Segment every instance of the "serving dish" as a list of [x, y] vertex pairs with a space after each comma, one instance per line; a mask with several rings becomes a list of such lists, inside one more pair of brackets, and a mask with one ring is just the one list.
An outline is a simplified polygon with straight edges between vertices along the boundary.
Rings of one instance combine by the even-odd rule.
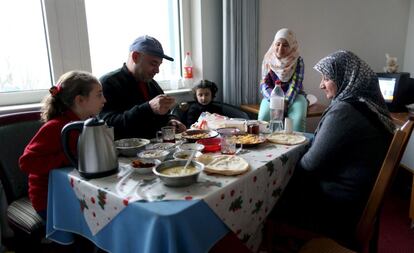
[[171, 150], [176, 147], [177, 143], [169, 143], [165, 142], [167, 143], [155, 143], [147, 145], [146, 148], [147, 150], [152, 149], [167, 150]]
[[239, 134], [241, 132], [240, 129], [239, 129], [235, 127], [227, 127], [223, 128], [219, 128], [215, 130], [222, 136], [227, 135], [227, 136], [230, 135]]
[[221, 149], [221, 138], [210, 138], [206, 139], [202, 139], [195, 142], [204, 145], [204, 149], [203, 152], [219, 152]]
[[191, 130], [186, 130], [186, 131], [182, 133], [182, 138], [184, 138], [191, 142], [194, 142], [201, 139], [213, 138], [217, 136], [218, 136], [218, 132], [211, 130], [205, 130], [193, 129], [189, 129]]
[[188, 159], [191, 155], [193, 151], [195, 151], [194, 159], [199, 157], [203, 154], [200, 151], [190, 150], [177, 150], [173, 155], [174, 159]]
[[130, 165], [134, 170], [135, 171], [140, 174], [147, 174], [152, 173], [153, 168], [154, 168], [161, 163], [161, 161], [157, 159], [147, 158], [139, 158], [131, 161]]
[[203, 151], [204, 147], [204, 145], [203, 144], [195, 143], [185, 143], [179, 146], [180, 151], [181, 150], [192, 150]]
[[267, 136], [267, 140], [273, 143], [287, 145], [295, 145], [300, 144], [306, 141], [307, 139], [306, 137], [301, 134], [295, 133], [287, 134], [289, 133], [280, 132], [276, 132]]
[[189, 165], [195, 168], [194, 172], [188, 174], [182, 175], [165, 175], [163, 172], [168, 169], [179, 166], [184, 167], [187, 161], [188, 160], [170, 160], [161, 163], [153, 169], [153, 173], [158, 176], [163, 183], [167, 186], [176, 187], [181, 187], [188, 186], [192, 184], [197, 182], [197, 179], [200, 173], [200, 172], [204, 170], [204, 164], [195, 161], [191, 161]]
[[120, 139], [115, 141], [114, 143], [119, 155], [131, 157], [136, 156], [138, 151], [142, 150], [146, 145], [150, 143], [150, 140], [146, 139], [136, 138], [128, 138], [124, 139]]
[[170, 153], [169, 151], [165, 150], [157, 149], [153, 149], [155, 150], [146, 150], [139, 153], [138, 152], [138, 157], [141, 158], [148, 158], [157, 159], [161, 161], [164, 161], [165, 159]]
[[230, 137], [236, 144], [237, 145], [243, 144], [243, 147], [251, 147], [256, 146], [266, 141], [266, 139], [265, 137], [261, 135], [249, 134], [237, 134], [239, 135], [234, 135]]

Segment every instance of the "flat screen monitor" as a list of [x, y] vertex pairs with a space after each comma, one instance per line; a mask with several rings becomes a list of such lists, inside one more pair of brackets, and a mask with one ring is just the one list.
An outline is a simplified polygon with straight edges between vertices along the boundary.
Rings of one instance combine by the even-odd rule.
[[386, 103], [392, 103], [394, 97], [394, 93], [397, 79], [394, 77], [378, 77], [380, 89], [383, 97]]
[[414, 98], [413, 89], [410, 74], [405, 72], [399, 73], [377, 73], [380, 89], [383, 97], [390, 111], [395, 112], [406, 111], [405, 105], [409, 104]]

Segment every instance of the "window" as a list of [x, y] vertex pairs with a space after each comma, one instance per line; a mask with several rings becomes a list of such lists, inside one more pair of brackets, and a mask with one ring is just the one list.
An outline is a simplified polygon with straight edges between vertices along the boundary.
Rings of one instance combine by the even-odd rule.
[[[0, 105], [16, 103], [32, 99], [39, 100], [45, 93], [51, 84], [51, 79], [46, 40], [43, 22], [42, 7], [40, 1], [19, 1], [0, 1], [0, 32], [1, 36], [0, 43]], [[24, 8], [21, 7], [24, 3]]]
[[136, 37], [147, 34], [154, 37], [160, 41], [163, 47], [165, 54], [174, 58], [173, 62], [164, 59], [159, 72], [154, 78], [166, 89], [167, 80], [173, 80], [180, 77], [180, 39], [178, 10], [179, 8], [177, 0], [125, 0], [121, 1], [115, 0], [110, 1], [92, 0], [86, 0], [85, 2], [91, 62], [93, 73], [99, 77], [122, 66], [122, 63], [126, 61], [129, 50], [129, 46]]
[[97, 77], [120, 67], [127, 59], [129, 46], [137, 36], [147, 34], [156, 38], [162, 43], [165, 53], [173, 57], [175, 61], [164, 60], [156, 79], [165, 90], [178, 87], [169, 85], [180, 79], [181, 73], [182, 41], [188, 45], [190, 36], [188, 32], [184, 37], [180, 30], [183, 17], [188, 17], [190, 1], [186, 0], [121, 0], [67, 0], [63, 1], [47, 0], [28, 1], [20, 0], [0, 1], [0, 31], [3, 36], [0, 42], [0, 106], [39, 102], [47, 93], [48, 88], [58, 79], [61, 74], [74, 69], [90, 71]]

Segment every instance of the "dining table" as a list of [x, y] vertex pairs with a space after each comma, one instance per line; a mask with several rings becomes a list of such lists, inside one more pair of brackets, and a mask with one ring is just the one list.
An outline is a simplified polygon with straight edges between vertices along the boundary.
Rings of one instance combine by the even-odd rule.
[[48, 201], [46, 231], [47, 238], [61, 244], [73, 244], [75, 234], [83, 236], [105, 251], [114, 253], [123, 252], [175, 252], [180, 253], [209, 252], [214, 245], [229, 233], [234, 233], [243, 244], [253, 252], [257, 251], [261, 241], [261, 233], [265, 219], [277, 202], [293, 173], [296, 164], [310, 144], [308, 140], [298, 145], [283, 145], [266, 142], [252, 147], [243, 148], [238, 155], [248, 162], [249, 170], [241, 175], [229, 176], [201, 172], [196, 183], [185, 187], [167, 187], [153, 174], [143, 175], [136, 172], [131, 165], [131, 158], [119, 157], [119, 170], [116, 174], [102, 178], [84, 179], [75, 168], [69, 167], [51, 170], [49, 176]]

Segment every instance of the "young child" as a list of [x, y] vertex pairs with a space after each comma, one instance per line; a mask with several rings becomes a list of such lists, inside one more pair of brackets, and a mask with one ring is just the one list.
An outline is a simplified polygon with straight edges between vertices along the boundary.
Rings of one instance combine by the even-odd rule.
[[[95, 76], [87, 72], [76, 71], [72, 71], [62, 75], [59, 80], [57, 85], [50, 88], [50, 94], [44, 100], [41, 117], [45, 123], [35, 135], [26, 147], [23, 154], [19, 160], [21, 170], [29, 174], [29, 196], [34, 208], [45, 221], [46, 219], [47, 198], [48, 190], [48, 174], [51, 169], [67, 166], [70, 164], [64, 153], [61, 141], [61, 131], [64, 126], [71, 121], [84, 120], [98, 114], [106, 101], [103, 95], [101, 85]], [[76, 151], [76, 145], [79, 134], [73, 133], [69, 142], [72, 151]]]
[[212, 103], [215, 96], [218, 90], [217, 85], [213, 82], [206, 80], [201, 80], [199, 84], [196, 85], [193, 89], [193, 91], [195, 102], [190, 105], [187, 114], [187, 119], [186, 126], [189, 127], [198, 120], [201, 113], [206, 111], [212, 113], [222, 114], [222, 108]]

